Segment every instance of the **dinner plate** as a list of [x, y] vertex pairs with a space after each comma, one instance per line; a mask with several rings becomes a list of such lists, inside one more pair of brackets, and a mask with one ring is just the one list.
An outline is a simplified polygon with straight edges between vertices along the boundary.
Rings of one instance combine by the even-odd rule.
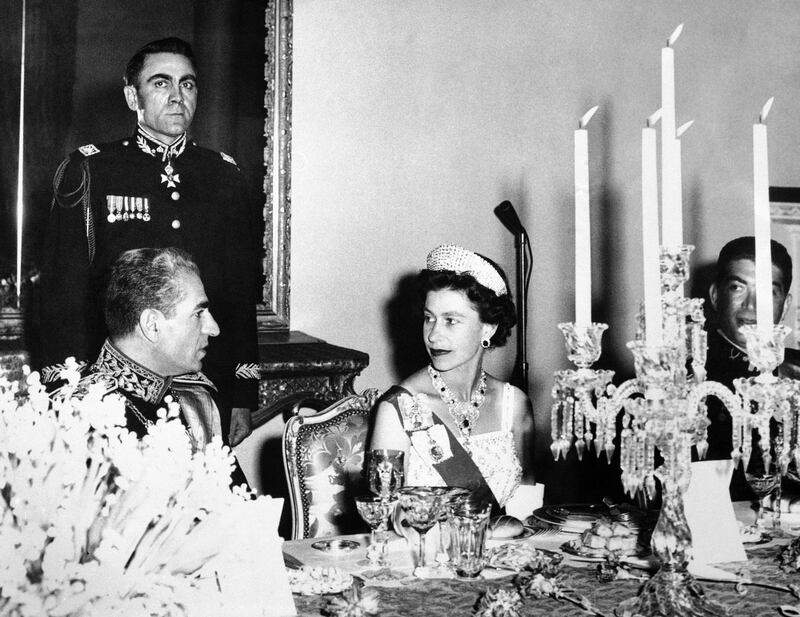
[[564, 505], [550, 505], [541, 507], [534, 511], [530, 518], [535, 520], [530, 522], [539, 521], [558, 528], [565, 532], [572, 533], [580, 533], [590, 528], [600, 518], [605, 517], [615, 522], [623, 522], [633, 530], [637, 530], [640, 526], [641, 516], [632, 511], [616, 509], [612, 511], [604, 504], [566, 504]]

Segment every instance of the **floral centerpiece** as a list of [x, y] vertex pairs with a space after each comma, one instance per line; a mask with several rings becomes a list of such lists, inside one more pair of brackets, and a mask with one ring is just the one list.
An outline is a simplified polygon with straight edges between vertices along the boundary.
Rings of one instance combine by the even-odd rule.
[[215, 616], [231, 614], [234, 609], [225, 599], [225, 548], [248, 541], [248, 522], [275, 506], [269, 497], [254, 498], [244, 487], [228, 488], [234, 460], [228, 447], [215, 440], [202, 452], [193, 454], [188, 436], [178, 418], [178, 404], [169, 401], [160, 418], [141, 441], [125, 428], [123, 399], [91, 388], [79, 397], [73, 396], [79, 375], [73, 371], [67, 374], [69, 385], [50, 398], [33, 372], [23, 384], [0, 378], [0, 555], [0, 616], [19, 617], [48, 615], [56, 617], [127, 616]]

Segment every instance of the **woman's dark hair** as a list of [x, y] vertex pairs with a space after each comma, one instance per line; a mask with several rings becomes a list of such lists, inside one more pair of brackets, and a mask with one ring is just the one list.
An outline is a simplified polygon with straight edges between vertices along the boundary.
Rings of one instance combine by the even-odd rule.
[[[449, 270], [433, 270], [423, 269], [418, 276], [419, 291], [423, 301], [428, 292], [448, 289], [464, 292], [477, 311], [481, 322], [498, 326], [490, 341], [492, 346], [499, 347], [504, 345], [517, 321], [515, 307], [508, 293], [498, 296], [495, 292], [480, 284], [471, 274], [454, 272]], [[508, 282], [502, 270], [490, 261], [506, 283], [506, 289], [508, 289]]]

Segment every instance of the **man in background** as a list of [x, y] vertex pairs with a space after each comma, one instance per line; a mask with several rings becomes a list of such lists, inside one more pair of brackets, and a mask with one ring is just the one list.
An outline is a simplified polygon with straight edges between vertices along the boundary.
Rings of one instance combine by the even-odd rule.
[[130, 137], [108, 144], [88, 144], [71, 153], [55, 172], [53, 201], [42, 254], [42, 298], [41, 326], [45, 381], [58, 375], [62, 361], [70, 355], [85, 363], [95, 359], [106, 335], [100, 300], [108, 267], [124, 251], [140, 247], [178, 247], [192, 254], [203, 273], [209, 301], [222, 333], [210, 341], [203, 369], [220, 389], [223, 429], [234, 446], [250, 434], [250, 411], [257, 406], [257, 338], [255, 308], [259, 295], [259, 245], [257, 239], [257, 209], [248, 194], [241, 171], [231, 156], [202, 148], [187, 137], [198, 101], [198, 78], [190, 44], [173, 37], [149, 43], [136, 52], [125, 69], [123, 94], [129, 108], [137, 115], [137, 128]]
[[[732, 389], [734, 380], [741, 377], [749, 377], [757, 374], [750, 366], [746, 348], [746, 340], [739, 327], [756, 323], [755, 254], [755, 239], [750, 235], [729, 241], [719, 253], [715, 279], [709, 289], [709, 297], [714, 313], [714, 318], [708, 333], [708, 352], [706, 362], [706, 379], [720, 382]], [[774, 324], [780, 323], [784, 318], [791, 301], [790, 290], [792, 279], [792, 260], [785, 247], [773, 239], [771, 245], [772, 269], [772, 311]], [[731, 459], [732, 443], [732, 426], [730, 413], [715, 397], [707, 400], [709, 421], [707, 459]], [[779, 376], [795, 378], [800, 377], [800, 351], [787, 347], [783, 362], [778, 369]], [[731, 484], [731, 496], [734, 501], [753, 498], [753, 494], [747, 485], [740, 465], [735, 469]]]

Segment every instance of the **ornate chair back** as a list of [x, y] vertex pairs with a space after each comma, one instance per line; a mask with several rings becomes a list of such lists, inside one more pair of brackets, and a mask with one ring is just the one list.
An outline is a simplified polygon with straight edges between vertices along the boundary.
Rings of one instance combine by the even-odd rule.
[[283, 435], [283, 456], [292, 514], [292, 539], [346, 534], [365, 531], [367, 527], [356, 511], [354, 498], [368, 490], [363, 472], [365, 447], [370, 415], [378, 394], [378, 390], [370, 389], [359, 395], [351, 395], [324, 409], [310, 415], [302, 415], [311, 407], [312, 413], [320, 403], [310, 400], [296, 404], [292, 415], [286, 423]]

